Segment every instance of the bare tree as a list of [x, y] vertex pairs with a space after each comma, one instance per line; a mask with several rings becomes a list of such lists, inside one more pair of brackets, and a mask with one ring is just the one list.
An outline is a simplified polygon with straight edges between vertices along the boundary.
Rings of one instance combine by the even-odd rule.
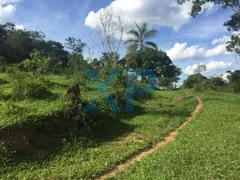
[[123, 37], [125, 30], [125, 24], [122, 11], [118, 9], [107, 8], [104, 10], [100, 11], [99, 17], [99, 21], [96, 26], [96, 31], [97, 39], [94, 39], [93, 41], [100, 53], [104, 54], [109, 56], [108, 59], [115, 63], [116, 63], [118, 55], [119, 50], [121, 46], [123, 43]]
[[201, 64], [197, 66], [194, 70], [194, 74], [199, 76], [197, 76], [198, 78], [197, 77], [198, 80], [198, 86], [200, 83], [200, 77], [201, 73], [205, 72], [207, 69], [206, 65], [205, 64]]
[[86, 60], [89, 64], [93, 62], [93, 60], [95, 57], [94, 56], [95, 52], [95, 48], [97, 48], [93, 45], [90, 45], [89, 41], [88, 44], [87, 49], [88, 53], [88, 57], [86, 57]]
[[200, 74], [206, 71], [207, 70], [206, 65], [202, 64], [198, 65], [194, 70], [194, 74]]

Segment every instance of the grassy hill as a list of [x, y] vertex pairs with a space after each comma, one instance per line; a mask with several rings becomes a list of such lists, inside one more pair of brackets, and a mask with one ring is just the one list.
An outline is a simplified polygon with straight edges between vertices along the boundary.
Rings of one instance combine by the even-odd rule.
[[[42, 99], [28, 99], [16, 101], [6, 98], [12, 91], [6, 75], [1, 74], [1, 79], [5, 81], [1, 86], [1, 110], [0, 114], [1, 118], [0, 131], [1, 135], [0, 144], [0, 162], [1, 168], [0, 173], [0, 177], [4, 179], [50, 179], [71, 178], [75, 179], [86, 178], [90, 178], [101, 174], [112, 168], [116, 164], [137, 153], [149, 147], [154, 143], [164, 138], [168, 132], [172, 130], [186, 120], [189, 113], [194, 109], [197, 102], [195, 98], [183, 91], [157, 91], [153, 92], [152, 97], [148, 98], [135, 100], [133, 113], [105, 113], [98, 111], [87, 114], [87, 120], [95, 122], [90, 124], [91, 128], [90, 132], [86, 132], [85, 128], [81, 127], [72, 119], [64, 119], [63, 116], [51, 116], [57, 111], [61, 111], [67, 103], [61, 99], [67, 88], [72, 82], [63, 76], [50, 76], [49, 79], [54, 85], [51, 91], [54, 98], [47, 97]], [[82, 92], [81, 96], [87, 101], [94, 97], [100, 96], [94, 88], [90, 90], [85, 87]]]
[[[0, 104], [1, 110], [0, 115], [1, 119], [0, 126], [0, 163], [1, 167], [0, 174], [0, 179], [84, 179], [95, 178], [114, 168], [118, 164], [138, 153], [150, 148], [154, 144], [164, 139], [170, 131], [181, 125], [195, 108], [197, 101], [189, 91], [155, 91], [148, 98], [137, 98], [134, 102], [134, 112], [130, 113], [123, 112], [115, 113], [108, 111], [102, 111], [101, 107], [90, 113], [86, 113], [86, 119], [80, 123], [65, 110], [70, 105], [62, 99], [67, 88], [73, 81], [64, 76], [52, 75], [48, 78], [52, 85], [51, 93], [39, 99], [29, 98], [21, 100], [12, 100], [11, 95], [11, 83], [6, 74], [0, 74]], [[239, 109], [240, 95], [210, 92], [197, 94], [204, 103], [203, 107], [190, 123], [179, 132], [175, 140], [120, 172], [113, 178], [120, 179], [167, 179], [171, 178], [178, 179], [237, 179], [240, 175], [239, 137], [240, 133]], [[94, 98], [99, 99], [100, 95], [94, 87], [85, 87], [81, 88], [81, 96], [86, 102]]]
[[144, 158], [139, 162], [137, 162], [129, 168], [117, 175], [116, 179], [239, 179], [240, 175], [240, 127], [240, 96], [235, 94], [213, 93], [203, 93], [198, 95], [202, 98], [204, 104], [203, 108], [185, 128], [180, 131], [175, 140], [168, 145], [160, 149]]

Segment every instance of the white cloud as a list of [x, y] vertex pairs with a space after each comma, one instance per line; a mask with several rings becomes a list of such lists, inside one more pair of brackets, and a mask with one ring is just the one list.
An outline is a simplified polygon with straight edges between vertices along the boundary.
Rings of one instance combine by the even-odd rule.
[[229, 79], [227, 78], [230, 74], [231, 73], [226, 73], [221, 76], [221, 77], [225, 82], [229, 82]]
[[187, 43], [186, 42], [184, 43], [176, 43], [173, 48], [170, 48], [172, 49], [166, 51], [166, 52], [170, 58], [174, 61], [190, 59], [196, 59], [204, 57], [206, 50], [205, 48], [202, 48], [196, 45], [197, 46], [193, 46], [187, 47]]
[[[213, 40], [212, 43], [213, 44], [215, 45], [218, 44], [220, 45], [218, 45], [212, 48], [208, 49], [207, 49], [203, 47], [199, 47], [198, 45], [190, 46], [188, 47], [186, 42], [184, 43], [175, 43], [173, 47], [170, 49], [166, 51], [169, 57], [174, 61], [186, 60], [191, 59], [198, 60], [205, 59], [211, 57], [215, 57], [217, 56], [230, 54], [226, 49], [226, 43], [227, 39], [225, 35], [224, 37], [217, 39]], [[221, 44], [218, 43], [223, 43]]]
[[230, 36], [232, 35], [236, 36], [240, 36], [240, 32], [235, 32], [237, 31], [233, 32], [232, 33], [232, 34], [228, 36], [224, 36], [220, 38], [214, 39], [212, 42], [213, 45], [220, 44], [225, 44], [232, 39], [231, 38]]
[[16, 10], [16, 6], [12, 3], [16, 3], [22, 1], [20, 0], [0, 0], [0, 24], [3, 24], [9, 21], [10, 21]]
[[213, 45], [226, 43], [226, 42], [230, 40], [230, 37], [228, 36], [224, 36], [220, 38], [218, 38], [213, 40], [212, 43]]
[[211, 49], [208, 49], [205, 53], [205, 57], [212, 57], [222, 55], [228, 52], [226, 50], [226, 45], [225, 44], [221, 44]]
[[[106, 9], [112, 8], [114, 9], [118, 9], [122, 10], [123, 14], [128, 25], [134, 25], [134, 21], [138, 23], [147, 22], [151, 25], [158, 25], [162, 26], [171, 27], [176, 31], [183, 25], [187, 23], [191, 17], [190, 17], [189, 13], [191, 10], [192, 2], [187, 2], [182, 5], [181, 6], [177, 4], [176, 0], [147, 0], [149, 1], [143, 0], [114, 0], [108, 7], [100, 9], [98, 12], [91, 11], [88, 15], [85, 20], [85, 25], [95, 29], [97, 23], [99, 22], [99, 17], [100, 13]], [[211, 3], [207, 3], [204, 7], [204, 12], [211, 13], [215, 6]]]
[[212, 14], [217, 11], [218, 7], [217, 5], [216, 7], [214, 3], [209, 3], [209, 2], [205, 4], [202, 6], [202, 7], [205, 12], [206, 10], [206, 14], [208, 15]]
[[[183, 73], [186, 75], [190, 75], [194, 74], [194, 70], [198, 67], [199, 64], [193, 64], [195, 65], [188, 66], [184, 69]], [[203, 65], [205, 63], [200, 63], [200, 65]]]
[[206, 64], [207, 68], [207, 72], [213, 72], [221, 70], [226, 70], [231, 67], [232, 63], [233, 64], [232, 62], [216, 61], [212, 61]]
[[16, 29], [23, 30], [25, 29], [24, 25], [16, 25]]
[[3, 24], [9, 21], [13, 15], [16, 10], [16, 7], [13, 5], [1, 6], [0, 4], [0, 24]]
[[0, 5], [9, 4], [16, 3], [21, 1], [23, 0], [0, 0]]
[[[206, 69], [207, 69], [205, 73], [211, 72], [215, 72], [223, 70], [227, 70], [231, 67], [233, 63], [232, 62], [216, 61], [212, 61], [206, 64], [204, 63], [200, 63], [200, 65], [206, 65]], [[192, 64], [194, 65], [187, 66], [184, 70], [184, 74], [189, 75], [190, 75], [194, 74], [194, 70], [198, 67], [199, 64]]]

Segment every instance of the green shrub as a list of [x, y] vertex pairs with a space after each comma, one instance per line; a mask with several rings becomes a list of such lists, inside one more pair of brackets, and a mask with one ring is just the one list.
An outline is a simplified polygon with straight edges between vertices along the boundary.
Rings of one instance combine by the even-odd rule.
[[5, 57], [0, 56], [0, 72], [5, 72], [7, 66], [7, 62], [5, 58]]
[[169, 89], [174, 89], [173, 81], [174, 83], [173, 78], [163, 77], [159, 77], [158, 80], [158, 86], [163, 87], [167, 87]]
[[121, 72], [122, 73], [115, 78], [115, 79], [111, 84], [109, 90], [111, 94], [111, 95], [116, 102], [120, 107], [122, 110], [125, 109], [126, 99], [126, 75]]
[[10, 78], [11, 82], [10, 81], [11, 86], [12, 94], [13, 99], [20, 100], [27, 98], [43, 98], [47, 97], [51, 93], [50, 90], [51, 84], [49, 80], [48, 81], [47, 76], [51, 71], [51, 66], [50, 59], [45, 57], [41, 56], [40, 52], [35, 49], [31, 54], [30, 52], [30, 59], [27, 59], [22, 62], [21, 63], [12, 65], [7, 68], [7, 72]]
[[38, 76], [42, 74], [47, 74], [51, 72], [51, 67], [50, 58], [42, 57], [39, 51], [35, 49], [31, 54], [30, 52], [30, 59], [26, 59], [18, 65], [20, 66], [18, 67], [22, 67], [29, 72], [31, 72], [34, 74], [32, 75]]
[[190, 76], [184, 81], [183, 86], [183, 88], [188, 89], [193, 88], [197, 90], [198, 92], [198, 90], [196, 89], [200, 87], [200, 83], [208, 78], [200, 74], [195, 74]]
[[0, 85], [3, 85], [8, 83], [9, 82], [5, 80], [0, 78]]
[[205, 91], [217, 91], [221, 87], [225, 86], [226, 83], [219, 77], [213, 77], [206, 79], [202, 80], [199, 84], [195, 84], [194, 89], [196, 92]]
[[49, 94], [49, 90], [51, 86], [50, 81], [48, 81], [45, 77], [40, 75], [38, 76], [32, 72], [24, 72], [20, 70], [19, 69], [17, 65], [12, 65], [14, 66], [9, 67], [7, 71], [9, 75], [11, 81], [10, 82], [12, 93], [12, 98], [17, 100], [21, 100], [27, 98], [45, 98], [43, 97]]
[[229, 83], [227, 86], [229, 91], [231, 91], [235, 93], [240, 93], [240, 83], [236, 82], [231, 82], [233, 83]]

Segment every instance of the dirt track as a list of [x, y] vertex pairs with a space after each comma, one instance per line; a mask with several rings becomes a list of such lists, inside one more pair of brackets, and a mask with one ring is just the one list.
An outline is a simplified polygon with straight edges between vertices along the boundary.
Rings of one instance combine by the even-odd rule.
[[203, 104], [203, 103], [199, 97], [196, 97], [196, 98], [198, 102], [195, 109], [189, 116], [185, 122], [177, 128], [176, 128], [171, 132], [161, 141], [157, 143], [152, 145], [149, 149], [145, 150], [134, 156], [117, 165], [111, 170], [100, 176], [95, 180], [102, 180], [108, 177], [112, 177], [116, 175], [116, 173], [125, 168], [126, 168], [135, 162], [140, 160], [144, 157], [151, 153], [152, 153], [162, 146], [166, 145], [172, 141], [173, 141], [179, 130], [183, 128], [189, 121], [191, 121], [195, 114], [197, 114], [200, 109], [202, 108]]

